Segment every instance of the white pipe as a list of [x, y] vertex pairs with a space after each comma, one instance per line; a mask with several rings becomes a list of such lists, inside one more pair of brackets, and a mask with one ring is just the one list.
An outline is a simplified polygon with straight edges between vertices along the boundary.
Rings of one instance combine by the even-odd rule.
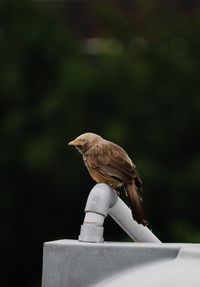
[[85, 209], [85, 216], [83, 224], [81, 227], [81, 229], [79, 237], [79, 241], [90, 242], [103, 242], [103, 230], [104, 230], [103, 226], [104, 220], [108, 213], [125, 231], [134, 241], [143, 242], [155, 242], [159, 243], [161, 241], [147, 228], [142, 225], [137, 223], [132, 217], [131, 211], [128, 207], [117, 195], [116, 191], [112, 189], [109, 185], [103, 183], [99, 183], [94, 186], [89, 195], [87, 201]]
[[104, 241], [103, 237], [103, 233], [104, 229], [103, 226], [104, 220], [107, 215], [109, 208], [113, 206], [117, 201], [118, 197], [115, 190], [113, 190], [109, 185], [102, 183], [100, 183], [95, 185], [93, 189], [91, 191], [88, 197], [85, 209], [85, 216], [84, 221], [82, 226], [81, 224], [81, 229], [79, 237], [79, 241], [90, 242], [102, 242]]
[[161, 242], [147, 227], [137, 223], [132, 217], [132, 213], [129, 207], [118, 197], [118, 199], [115, 205], [109, 209], [108, 213], [119, 225], [134, 241], [139, 242], [141, 242], [161, 243]]

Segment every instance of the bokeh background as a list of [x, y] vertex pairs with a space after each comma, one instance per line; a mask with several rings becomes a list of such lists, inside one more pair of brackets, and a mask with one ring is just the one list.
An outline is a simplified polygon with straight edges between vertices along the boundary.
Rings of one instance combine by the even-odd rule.
[[[200, 162], [199, 143], [200, 105], [200, 5], [198, 1], [50, 1], [0, 1], [0, 75], [1, 139], [0, 160], [1, 176], [0, 208], [1, 268], [0, 285], [37, 287], [41, 285], [42, 255], [43, 242], [53, 240], [67, 238], [77, 239], [84, 214], [84, 207], [88, 194], [94, 183], [88, 175], [80, 155], [65, 143], [84, 132], [90, 131], [98, 133], [124, 147], [136, 164], [144, 181], [144, 200], [145, 208], [150, 219], [150, 228], [163, 242], [200, 242], [199, 218]], [[105, 224], [105, 240], [124, 241], [130, 240], [125, 234], [109, 217]]]

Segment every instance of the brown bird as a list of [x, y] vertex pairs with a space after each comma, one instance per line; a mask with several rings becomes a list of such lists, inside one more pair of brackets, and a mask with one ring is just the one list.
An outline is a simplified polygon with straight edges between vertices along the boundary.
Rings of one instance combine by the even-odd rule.
[[141, 197], [138, 192], [138, 189], [142, 190], [142, 181], [140, 176], [135, 166], [124, 149], [123, 149], [118, 145], [104, 139], [100, 136], [96, 134], [92, 133], [84, 133], [78, 137], [74, 140], [67, 144], [70, 145], [75, 146], [82, 155], [85, 164], [91, 177], [98, 183], [105, 183], [109, 185], [115, 189], [124, 186], [124, 187], [129, 198], [133, 218], [139, 223], [144, 225], [148, 225], [148, 221], [146, 216], [142, 205], [142, 201]]

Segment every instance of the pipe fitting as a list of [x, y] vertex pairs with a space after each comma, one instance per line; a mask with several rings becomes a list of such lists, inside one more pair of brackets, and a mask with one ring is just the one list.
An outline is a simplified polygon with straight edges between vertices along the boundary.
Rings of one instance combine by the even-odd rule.
[[146, 227], [141, 224], [139, 224], [133, 219], [131, 211], [127, 205], [119, 198], [115, 190], [108, 185], [104, 183], [99, 183], [94, 186], [89, 195], [87, 201], [85, 209], [85, 216], [83, 224], [81, 227], [79, 238], [79, 241], [88, 242], [104, 242], [103, 233], [104, 229], [103, 224], [106, 217], [108, 213], [120, 226], [133, 240], [139, 242], [143, 242], [160, 243], [160, 240]]
[[79, 241], [90, 242], [102, 242], [104, 241], [103, 236], [104, 227], [103, 226], [104, 220], [107, 215], [108, 211], [110, 207], [114, 206], [117, 201], [118, 197], [116, 191], [112, 189], [109, 185], [102, 183], [100, 183], [95, 185], [93, 189], [91, 191], [88, 197], [85, 209], [85, 216], [83, 224], [81, 227], [79, 238]]
[[104, 183], [98, 183], [100, 184], [96, 184], [91, 191], [88, 197], [85, 209], [85, 212], [93, 212], [98, 213], [106, 217], [109, 209], [110, 208], [116, 204], [118, 197], [116, 191], [114, 190], [108, 185]]

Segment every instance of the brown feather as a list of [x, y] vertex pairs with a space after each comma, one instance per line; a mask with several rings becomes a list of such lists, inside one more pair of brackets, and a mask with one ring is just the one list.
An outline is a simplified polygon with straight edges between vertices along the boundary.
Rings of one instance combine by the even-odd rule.
[[127, 188], [128, 196], [130, 200], [131, 207], [132, 213], [133, 218], [139, 223], [145, 225], [145, 226], [148, 225], [148, 220], [143, 208], [142, 203], [141, 197], [140, 196], [137, 191], [137, 189], [134, 183], [130, 184], [127, 184]]
[[94, 168], [98, 170], [100, 172], [107, 175], [116, 177], [117, 178], [122, 182], [131, 183], [133, 179], [136, 175], [135, 171], [135, 167], [128, 156], [126, 152], [120, 147], [112, 143], [102, 139], [100, 142], [92, 147], [85, 153], [84, 158], [85, 164], [90, 168]]
[[68, 144], [73, 145], [77, 147], [83, 156], [84, 162], [92, 178], [98, 183], [104, 182], [108, 184], [114, 188], [117, 188], [124, 185], [127, 190], [128, 195], [132, 211], [133, 218], [139, 223], [146, 225], [149, 223], [143, 209], [142, 201], [137, 189], [142, 190], [142, 181], [140, 176], [135, 166], [124, 149], [117, 145], [109, 141], [105, 140], [101, 137], [95, 134], [91, 133], [86, 133], [81, 135], [73, 141]]

